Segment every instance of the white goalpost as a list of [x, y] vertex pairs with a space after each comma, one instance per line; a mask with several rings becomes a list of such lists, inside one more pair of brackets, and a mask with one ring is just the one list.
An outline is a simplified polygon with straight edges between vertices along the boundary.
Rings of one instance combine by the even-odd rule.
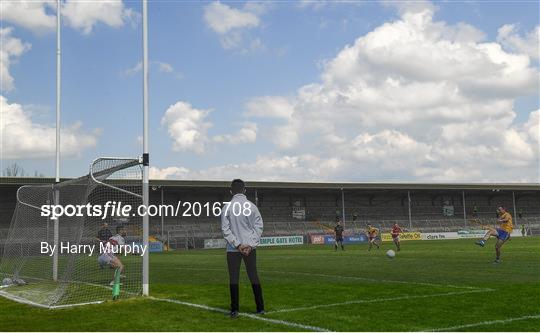
[[[149, 201], [149, 167], [148, 134], [148, 35], [147, 31], [148, 26], [147, 17], [147, 0], [142, 0], [143, 24], [143, 156], [142, 160], [143, 166], [142, 189], [142, 199], [144, 207], [148, 207]], [[143, 258], [143, 296], [149, 296], [149, 253], [147, 251]], [[146, 214], [143, 218], [143, 242], [145, 246], [148, 246], [149, 232], [149, 218]]]
[[[57, 34], [56, 63], [57, 61], [56, 72], [56, 143], [55, 166], [55, 183], [60, 183], [60, 128], [61, 124], [60, 119], [61, 95], [61, 39], [60, 35], [61, 31], [61, 5], [60, 0], [57, 0]], [[53, 281], [57, 281], [58, 277], [58, 254], [56, 251], [53, 256]], [[53, 241], [57, 249], [59, 234], [58, 236], [59, 220], [55, 218], [53, 228], [54, 232]], [[58, 191], [56, 190], [53, 201], [55, 204], [59, 204], [60, 200]]]
[[[71, 306], [96, 303], [111, 299], [111, 290], [113, 290], [113, 299], [140, 295], [149, 296], [149, 219], [147, 215], [118, 219], [111, 216], [105, 219], [93, 216], [65, 216], [52, 219], [41, 215], [41, 205], [101, 205], [113, 201], [137, 207], [141, 205], [148, 207], [149, 199], [148, 93], [148, 43], [147, 0], [142, 0], [143, 108], [143, 152], [141, 158], [98, 158], [92, 162], [88, 175], [60, 183], [61, 75], [61, 1], [57, 0], [56, 95], [56, 131], [55, 184], [36, 186], [22, 186], [17, 192], [17, 203], [11, 223], [9, 234], [4, 246], [0, 263], [0, 295], [16, 301], [48, 308], [61, 308]], [[84, 253], [62, 253], [59, 249], [62, 244], [69, 243], [78, 246], [92, 246], [99, 242], [97, 234], [106, 224], [114, 235], [119, 229], [126, 233], [126, 244], [147, 249], [142, 255], [122, 256], [120, 258], [125, 267], [120, 294], [115, 297], [111, 279], [111, 269], [105, 269], [98, 264], [97, 256]], [[44, 241], [54, 246], [52, 252], [44, 254], [41, 245]], [[11, 281], [7, 286], [3, 281]]]

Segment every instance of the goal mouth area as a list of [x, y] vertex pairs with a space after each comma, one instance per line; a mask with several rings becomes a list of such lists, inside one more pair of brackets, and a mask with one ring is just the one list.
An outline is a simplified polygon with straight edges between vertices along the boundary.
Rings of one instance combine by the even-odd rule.
[[[5, 279], [22, 279], [26, 283], [22, 285], [13, 284], [0, 286], [0, 296], [19, 302], [46, 308], [56, 308], [99, 303], [112, 299], [112, 288], [110, 284], [114, 276], [114, 269], [101, 265], [98, 259], [100, 255], [99, 230], [108, 229], [108, 236], [104, 240], [118, 233], [126, 233], [123, 237], [126, 243], [142, 244], [142, 217], [133, 215], [126, 218], [94, 216], [61, 216], [56, 220], [42, 215], [41, 206], [55, 204], [63, 206], [72, 205], [103, 205], [107, 202], [119, 202], [136, 207], [142, 204], [142, 167], [139, 159], [106, 157], [96, 159], [90, 164], [89, 173], [84, 176], [55, 184], [20, 187], [17, 193], [17, 203], [3, 251], [0, 267], [0, 284]], [[142, 295], [142, 257], [137, 255], [125, 255], [117, 254], [117, 258], [121, 261], [125, 268], [122, 278], [119, 299]], [[68, 244], [74, 245], [95, 246], [95, 253], [63, 253], [58, 250], [61, 244]], [[56, 253], [43, 253], [42, 242], [56, 247]]]
[[[79, 281], [63, 281], [55, 282], [51, 280], [29, 279], [25, 280], [26, 284], [22, 285], [4, 285], [0, 286], [0, 296], [17, 302], [50, 309], [54, 309], [94, 304], [100, 304], [110, 300], [112, 288], [107, 284], [95, 284]], [[141, 296], [140, 292], [136, 294], [121, 288], [119, 299], [123, 299]], [[58, 296], [58, 288], [65, 289], [64, 296], [60, 301], [54, 301]], [[79, 297], [82, 295], [93, 295], [90, 297]]]

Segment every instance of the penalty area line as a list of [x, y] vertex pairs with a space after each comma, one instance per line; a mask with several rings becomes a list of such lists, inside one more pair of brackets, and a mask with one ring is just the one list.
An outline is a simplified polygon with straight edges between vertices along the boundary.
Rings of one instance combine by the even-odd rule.
[[[240, 312], [239, 316], [245, 317], [265, 322], [293, 327], [308, 331], [325, 332], [330, 332], [331, 330], [325, 328], [297, 323], [283, 320], [268, 318], [253, 314]], [[229, 314], [229, 311], [225, 310], [225, 309], [208, 306], [206, 305], [187, 302], [173, 299], [153, 297], [154, 296], [149, 296], [148, 299], [158, 301], [166, 302], [188, 306], [205, 310], [209, 311], [222, 313], [225, 314]]]
[[460, 325], [449, 327], [433, 329], [427, 330], [426, 332], [450, 331], [456, 330], [473, 327], [489, 325], [496, 324], [503, 324], [515, 321], [519, 321], [533, 319], [540, 319], [540, 313], [535, 315], [527, 315], [527, 316], [511, 318], [498, 320], [486, 321], [468, 324]]
[[346, 305], [354, 304], [371, 303], [391, 301], [395, 301], [413, 299], [429, 298], [436, 297], [451, 296], [467, 294], [482, 292], [488, 292], [492, 290], [467, 290], [469, 291], [452, 292], [432, 294], [422, 295], [410, 295], [393, 297], [372, 299], [355, 300], [336, 303], [316, 305], [312, 306], [301, 307], [285, 309], [270, 311], [266, 312], [269, 314], [288, 312], [308, 310], [312, 310], [320, 308], [339, 306]]

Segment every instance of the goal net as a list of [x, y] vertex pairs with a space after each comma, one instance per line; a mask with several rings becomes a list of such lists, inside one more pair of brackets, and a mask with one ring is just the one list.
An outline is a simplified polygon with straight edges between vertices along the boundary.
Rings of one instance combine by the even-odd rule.
[[[100, 239], [119, 232], [124, 234], [125, 245], [142, 246], [142, 218], [136, 214], [136, 207], [142, 204], [142, 168], [139, 159], [99, 158], [92, 163], [88, 175], [53, 185], [23, 186], [17, 191], [17, 202], [0, 264], [0, 276], [2, 283], [0, 295], [21, 302], [49, 308], [63, 307], [81, 304], [96, 303], [111, 299], [112, 282], [115, 275], [115, 269], [99, 260], [101, 253]], [[41, 205], [80, 206], [87, 205], [104, 207], [107, 203], [111, 204], [115, 202], [133, 207], [129, 217], [113, 215], [110, 208], [106, 216], [90, 216], [84, 209], [82, 216], [69, 216], [73, 211], [67, 211], [55, 220], [51, 217], [42, 216]], [[142, 294], [142, 257], [140, 253], [127, 255], [116, 253], [116, 257], [125, 266], [122, 274], [119, 299]], [[55, 254], [43, 249], [44, 242], [48, 245], [57, 245]], [[64, 251], [60, 251], [60, 246], [64, 246]]]

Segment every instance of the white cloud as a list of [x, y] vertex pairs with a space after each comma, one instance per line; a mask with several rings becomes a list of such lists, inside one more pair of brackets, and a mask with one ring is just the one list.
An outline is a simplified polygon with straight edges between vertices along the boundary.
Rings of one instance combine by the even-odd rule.
[[212, 136], [207, 132], [213, 125], [209, 118], [209, 116], [212, 110], [197, 109], [189, 103], [183, 101], [179, 101], [173, 105], [169, 106], [161, 120], [161, 124], [166, 127], [170, 138], [173, 140], [173, 151], [190, 151], [199, 154], [205, 153], [208, 145], [213, 144], [232, 144], [232, 145], [253, 143], [256, 141], [258, 128], [256, 123], [250, 122], [244, 122], [239, 130], [233, 133]]
[[298, 146], [299, 142], [299, 136], [297, 128], [293, 122], [289, 124], [274, 127], [272, 131], [271, 140], [276, 146], [279, 150], [286, 150]]
[[255, 162], [248, 163], [230, 164], [199, 170], [188, 169], [184, 167], [154, 168], [151, 172], [151, 178], [162, 179], [185, 179], [208, 180], [229, 180], [240, 177], [245, 180], [271, 181], [284, 180], [294, 180], [299, 181], [306, 180], [321, 179], [320, 175], [335, 173], [335, 170], [340, 168], [340, 161], [336, 159], [322, 159], [313, 155], [306, 154], [301, 156], [258, 156]]
[[380, 3], [387, 7], [391, 7], [395, 8], [400, 15], [422, 13], [420, 12], [428, 11], [432, 13], [438, 9], [433, 3], [427, 0], [404, 1], [382, 0]]
[[158, 66], [158, 70], [161, 72], [170, 73], [174, 71], [174, 67], [170, 64], [165, 62], [157, 61], [154, 63]]
[[272, 8], [274, 7], [274, 4], [270, 1], [266, 1], [262, 0], [260, 1], [247, 1], [244, 5], [243, 10], [247, 12], [253, 13], [260, 16], [266, 13]]
[[507, 24], [499, 28], [497, 39], [504, 47], [511, 51], [529, 55], [533, 59], [540, 59], [540, 26], [537, 26], [523, 37], [519, 35], [517, 26], [513, 24]]
[[540, 114], [540, 109], [530, 113], [528, 121], [524, 124], [524, 131], [528, 134], [530, 138], [540, 144]]
[[142, 61], [140, 61], [132, 67], [129, 68], [123, 71], [123, 74], [127, 76], [132, 76], [138, 73], [142, 70]]
[[[2, 159], [25, 159], [42, 158], [54, 156], [56, 144], [56, 131], [54, 127], [33, 122], [28, 112], [24, 110], [20, 104], [13, 103], [9, 104], [7, 100], [4, 96], [0, 96], [0, 127]], [[85, 132], [82, 128], [82, 124], [79, 122], [69, 126], [64, 125], [61, 130], [61, 152], [63, 156], [78, 156], [86, 149], [91, 148], [96, 146], [100, 131], [95, 129], [92, 133]]]
[[237, 144], [254, 143], [257, 138], [257, 132], [258, 128], [256, 123], [247, 122], [243, 124], [242, 128], [239, 129], [237, 133], [231, 134], [218, 135], [213, 137], [213, 141], [217, 143]]
[[[121, 0], [93, 1], [68, 0], [62, 2], [62, 21], [68, 26], [81, 31], [85, 34], [91, 33], [95, 25], [102, 23], [111, 27], [118, 28], [129, 22], [133, 22], [138, 16], [133, 10], [126, 8]], [[37, 33], [52, 31], [56, 28], [56, 1], [46, 0], [40, 0], [26, 1], [2, 1], [2, 19], [12, 23], [31, 30]]]
[[225, 34], [234, 29], [243, 28], [257, 27], [260, 23], [259, 17], [253, 13], [233, 8], [219, 2], [214, 2], [204, 7], [204, 18], [207, 25], [218, 34]]
[[121, 0], [95, 1], [80, 1], [72, 0], [70, 1], [66, 1], [62, 8], [62, 13], [66, 20], [68, 25], [76, 29], [81, 30], [85, 34], [89, 34], [97, 23], [103, 23], [114, 28], [118, 28], [124, 25], [125, 23], [133, 20], [136, 14], [130, 9], [126, 8]]
[[173, 141], [173, 151], [192, 151], [199, 154], [204, 153], [206, 144], [208, 143], [207, 131], [213, 125], [205, 119], [212, 110], [197, 109], [185, 102], [180, 101], [175, 104], [170, 106], [166, 111], [161, 121], [162, 125], [167, 127], [168, 134]]
[[22, 42], [21, 40], [12, 36], [13, 28], [9, 27], [5, 28], [0, 28], [0, 41], [2, 46], [0, 50], [0, 91], [10, 91], [14, 89], [14, 79], [10, 73], [10, 65], [20, 57], [24, 53], [28, 51], [32, 46], [28, 43]]
[[[531, 65], [528, 55], [522, 52], [508, 53], [497, 42], [485, 42], [485, 33], [466, 23], [451, 25], [433, 19], [434, 7], [429, 3], [415, 3], [413, 7], [399, 3], [400, 18], [382, 25], [343, 48], [336, 56], [325, 63], [321, 76], [321, 81], [303, 86], [292, 96], [266, 96], [253, 99], [246, 104], [246, 116], [280, 118], [282, 123], [262, 126], [261, 131], [273, 134], [270, 138], [278, 151], [286, 151], [288, 158], [310, 155], [313, 161], [335, 160], [339, 166], [319, 174], [305, 173], [315, 180], [394, 180], [481, 181], [539, 181], [538, 125], [538, 111], [531, 113], [529, 121], [523, 125], [515, 124], [514, 100], [521, 96], [538, 95], [539, 69]], [[286, 180], [295, 180], [296, 175], [279, 175], [271, 170], [262, 177], [281, 177]]]
[[363, 1], [353, 0], [299, 0], [298, 3], [298, 7], [302, 9], [312, 9], [318, 11], [326, 8], [333, 5], [353, 5], [358, 6], [363, 4]]
[[289, 119], [294, 111], [294, 106], [292, 102], [288, 98], [280, 96], [263, 96], [254, 98], [247, 102], [245, 106], [247, 110], [246, 115], [248, 116], [257, 117], [278, 118]]
[[52, 0], [45, 0], [41, 1], [37, 0], [29, 0], [11, 1], [3, 1], [1, 5], [2, 15], [2, 20], [27, 28], [37, 33], [42, 33], [45, 31], [51, 31], [56, 28], [56, 20], [54, 12], [56, 11], [56, 1]]
[[149, 178], [152, 179], [186, 179], [189, 174], [189, 169], [181, 167], [169, 167], [161, 169], [156, 167], [151, 166], [149, 172]]
[[473, 26], [463, 22], [453, 25], [433, 20], [434, 6], [427, 2], [418, 2], [411, 5], [398, 4], [399, 19], [383, 24], [346, 46], [332, 59], [325, 62], [319, 81], [302, 86], [296, 92], [287, 96], [263, 96], [252, 99], [246, 103], [245, 117], [269, 118], [267, 122], [260, 122], [258, 128], [275, 146], [275, 151], [258, 157], [252, 162], [222, 165], [196, 170], [181, 167], [160, 173], [166, 177], [185, 179], [217, 179], [228, 180], [239, 177], [255, 180], [324, 181], [390, 181], [394, 180], [445, 181], [540, 182], [539, 167], [540, 110], [532, 112], [524, 124], [515, 123], [514, 101], [521, 96], [538, 95], [539, 73], [524, 50], [509, 53], [497, 42], [487, 41], [484, 33]]
[[[158, 61], [153, 61], [149, 63], [151, 64], [149, 65], [154, 65], [157, 67], [157, 71], [164, 73], [174, 73], [174, 67], [170, 64], [166, 62]], [[134, 66], [127, 69], [122, 72], [123, 75], [128, 76], [132, 76], [142, 71], [142, 67], [143, 67], [142, 61], [137, 62]], [[181, 79], [181, 73], [177, 73], [176, 76]]]
[[263, 48], [262, 41], [258, 38], [251, 38], [245, 47], [244, 45], [245, 35], [247, 30], [258, 27], [261, 23], [260, 16], [267, 11], [269, 4], [262, 2], [247, 2], [242, 9], [233, 8], [218, 1], [209, 4], [204, 7], [204, 13], [203, 17], [205, 22], [208, 27], [220, 36], [220, 41], [223, 48], [228, 49], [241, 48], [243, 52], [248, 52]]

